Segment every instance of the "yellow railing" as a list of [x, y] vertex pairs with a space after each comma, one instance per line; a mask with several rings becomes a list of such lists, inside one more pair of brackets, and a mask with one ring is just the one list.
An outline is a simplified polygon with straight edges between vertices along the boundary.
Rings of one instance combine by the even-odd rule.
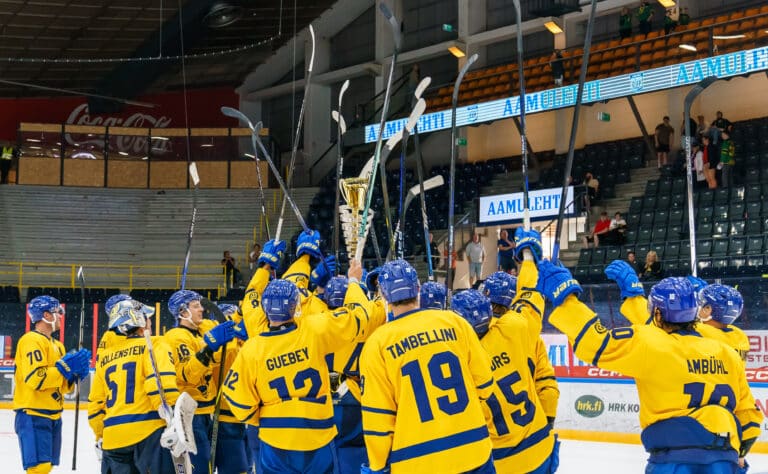
[[[89, 287], [113, 287], [130, 290], [137, 288], [180, 288], [183, 265], [108, 264], [102, 263], [83, 263], [86, 281]], [[78, 288], [77, 273], [80, 263], [28, 262], [0, 262], [0, 284], [9, 284], [23, 288], [31, 286], [64, 287]], [[191, 288], [215, 286], [220, 289], [226, 284], [222, 265], [190, 265], [187, 274], [187, 287]]]

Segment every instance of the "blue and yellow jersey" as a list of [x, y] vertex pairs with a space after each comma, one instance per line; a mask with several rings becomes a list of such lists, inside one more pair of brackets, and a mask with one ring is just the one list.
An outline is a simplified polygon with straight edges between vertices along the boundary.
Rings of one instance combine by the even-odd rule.
[[63, 394], [70, 392], [75, 384], [69, 384], [54, 364], [65, 355], [65, 348], [61, 342], [34, 330], [25, 334], [18, 340], [15, 358], [13, 410], [22, 410], [29, 414], [55, 420], [60, 419], [63, 406]]
[[422, 472], [465, 472], [480, 466], [490, 459], [491, 444], [481, 402], [492, 394], [494, 382], [489, 358], [472, 327], [456, 313], [443, 310], [414, 310], [403, 314], [374, 331], [364, 345], [360, 361], [362, 396], [363, 429], [371, 470], [380, 470], [390, 465], [392, 474]]
[[493, 446], [493, 456], [496, 469], [498, 473], [532, 472], [542, 464], [551, 454], [555, 440], [544, 409], [536, 394], [536, 388], [530, 366], [534, 364], [527, 349], [530, 345], [527, 323], [521, 318], [503, 317], [498, 319], [481, 340], [481, 344], [490, 357], [494, 380], [493, 392], [483, 405], [487, 419], [492, 419], [488, 426]]
[[[213, 374], [214, 380], [219, 381], [219, 370], [224, 371], [224, 375], [228, 372], [235, 360], [243, 343], [237, 339], [235, 339], [226, 344], [226, 352], [223, 364], [219, 364], [214, 367]], [[222, 396], [220, 400], [220, 421], [230, 423], [239, 423], [239, 420], [235, 417], [227, 400]], [[220, 357], [221, 351], [216, 353], [215, 357]]]
[[[123, 341], [104, 350], [98, 363], [92, 381], [88, 407], [89, 423], [97, 439], [103, 439], [103, 449], [115, 449], [134, 445], [165, 425], [165, 421], [160, 418], [158, 409], [161, 404], [156, 377], [153, 370], [144, 336], [123, 337]], [[172, 407], [179, 395], [174, 367], [174, 356], [162, 337], [152, 337], [153, 349], [156, 360], [158, 373], [167, 403]]]
[[251, 335], [240, 351], [225, 379], [222, 394], [237, 420], [260, 426], [259, 437], [268, 444], [281, 449], [303, 451], [315, 450], [328, 444], [336, 436], [326, 355], [347, 345], [352, 346], [367, 335], [370, 310], [367, 299], [358, 285], [352, 285], [345, 299], [346, 305], [331, 312], [304, 316], [280, 330], [269, 330]]
[[[602, 326], [596, 314], [572, 295], [550, 315], [550, 323], [567, 335], [578, 358], [599, 367], [635, 378], [640, 402], [640, 421], [643, 444], [651, 453], [669, 448], [710, 448], [719, 443], [739, 451], [741, 440], [750, 440], [758, 436], [763, 415], [756, 407], [739, 357], [731, 348], [718, 341], [704, 337], [696, 330], [669, 333], [654, 325], [643, 324], [609, 330]], [[696, 452], [697, 458], [708, 454]]]
[[183, 326], [178, 326], [166, 332], [164, 337], [174, 356], [175, 366], [177, 377], [177, 384], [180, 391], [189, 393], [192, 398], [198, 402], [195, 414], [212, 414], [215, 408], [215, 400], [217, 391], [216, 381], [213, 377], [213, 370], [219, 357], [217, 353], [207, 367], [196, 357], [196, 353], [204, 348], [205, 344], [200, 332]]
[[96, 361], [98, 362], [100, 354], [106, 349], [122, 343], [126, 337], [112, 330], [107, 330], [102, 336], [98, 344], [96, 354]]

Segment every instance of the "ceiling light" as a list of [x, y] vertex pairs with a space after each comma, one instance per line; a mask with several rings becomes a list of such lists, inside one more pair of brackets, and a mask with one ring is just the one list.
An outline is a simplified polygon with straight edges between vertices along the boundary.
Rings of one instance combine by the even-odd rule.
[[128, 153], [123, 151], [119, 151], [118, 154], [122, 156], [129, 156], [129, 154]]
[[144, 160], [148, 160], [148, 156], [145, 156], [140, 159]]
[[556, 22], [552, 21], [547, 21], [549, 22], [544, 23], [544, 25], [552, 34], [556, 34], [563, 33], [562, 29]]
[[25, 140], [29, 142], [33, 142], [38, 143], [42, 141], [39, 139], [28, 138]]
[[252, 154], [246, 153], [243, 155], [246, 156], [246, 157], [254, 159], [256, 157]]
[[243, 9], [240, 5], [232, 5], [226, 2], [222, 1], [213, 4], [213, 5], [203, 19], [204, 24], [210, 28], [222, 28], [230, 25], [238, 21], [242, 17]]
[[170, 139], [168, 137], [156, 136], [151, 136], [150, 138], [153, 140], [161, 140], [166, 141]]
[[38, 150], [42, 148], [39, 146], [30, 146], [27, 148], [32, 149]]
[[213, 147], [214, 147], [214, 144], [210, 143], [207, 143], [199, 145], [204, 148]]
[[680, 43], [679, 48], [695, 52], [697, 51], [696, 47], [692, 45], [688, 44], [681, 44]]
[[673, 0], [658, 0], [661, 5], [665, 8], [671, 8], [675, 6], [676, 4], [677, 3]]
[[455, 46], [448, 47], [448, 51], [457, 58], [461, 58], [466, 56], [466, 54], [459, 47]]
[[744, 38], [747, 36], [744, 34], [736, 34], [734, 35], [713, 35], [713, 39], [719, 40], [723, 40], [736, 39]]

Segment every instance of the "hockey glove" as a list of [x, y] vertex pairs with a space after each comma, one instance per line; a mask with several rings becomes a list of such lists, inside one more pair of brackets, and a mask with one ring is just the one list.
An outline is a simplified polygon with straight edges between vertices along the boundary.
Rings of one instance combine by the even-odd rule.
[[539, 276], [536, 289], [543, 295], [556, 307], [562, 304], [568, 295], [573, 294], [580, 294], [582, 289], [577, 280], [574, 279], [569, 271], [565, 268], [559, 267], [548, 261], [541, 261], [538, 266]]
[[98, 439], [95, 445], [95, 449], [97, 461], [100, 463], [102, 462], [103, 454], [102, 445], [103, 439]]
[[541, 236], [539, 232], [532, 229], [527, 231], [522, 227], [518, 227], [515, 232], [514, 240], [515, 242], [515, 257], [517, 261], [522, 261], [524, 257], [522, 253], [524, 249], [529, 249], [533, 255], [535, 262], [539, 262], [542, 257], [542, 251]]
[[227, 321], [218, 325], [206, 333], [203, 338], [207, 346], [214, 352], [231, 340], [235, 337], [234, 321]]
[[321, 262], [315, 266], [310, 275], [310, 283], [318, 287], [324, 287], [335, 273], [337, 267], [336, 258], [332, 255], [330, 255], [324, 259], [325, 264]]
[[259, 257], [257, 262], [259, 265], [266, 264], [273, 268], [278, 268], [286, 249], [286, 241], [280, 241], [270, 240], [264, 243], [263, 249]]
[[235, 336], [237, 339], [244, 341], [248, 339], [247, 328], [246, 330], [244, 319], [238, 323], [233, 327]]
[[319, 259], [317, 260], [324, 258], [320, 250], [320, 235], [319, 231], [313, 230], [305, 231], [300, 234], [297, 241], [297, 249], [296, 254], [297, 258], [305, 254], [307, 254], [314, 258]]
[[621, 292], [621, 297], [625, 298], [644, 295], [644, 289], [634, 269], [626, 262], [622, 260], [614, 260], [605, 268], [604, 272], [608, 279], [615, 281], [618, 285]]
[[56, 367], [59, 371], [69, 383], [73, 383], [78, 379], [83, 378], [88, 375], [90, 362], [90, 351], [82, 348], [80, 351], [68, 353], [55, 363]]
[[370, 468], [368, 464], [362, 464], [361, 467], [361, 474], [389, 474], [391, 471], [390, 467], [388, 466], [381, 470], [374, 470]]

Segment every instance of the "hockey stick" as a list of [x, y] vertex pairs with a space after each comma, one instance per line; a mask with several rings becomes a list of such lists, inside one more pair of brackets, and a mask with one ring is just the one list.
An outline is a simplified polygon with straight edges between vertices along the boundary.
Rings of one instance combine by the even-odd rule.
[[441, 175], [437, 175], [423, 182], [415, 185], [410, 188], [404, 200], [403, 209], [401, 213], [401, 218], [398, 220], [395, 233], [399, 237], [398, 256], [399, 259], [404, 258], [403, 241], [403, 237], [404, 217], [413, 199], [418, 195], [422, 193], [422, 190], [427, 191], [434, 189], [444, 184], [444, 179]]
[[528, 231], [531, 227], [529, 205], [529, 186], [527, 144], [525, 113], [526, 104], [525, 99], [525, 84], [523, 60], [523, 48], [522, 19], [521, 13], [520, 0], [513, 0], [513, 4], [516, 12], [517, 28], [517, 55], [519, 79], [520, 91], [519, 95], [520, 107], [520, 118], [521, 152], [523, 183], [523, 222], [524, 230]]
[[193, 160], [189, 165], [189, 173], [194, 187], [193, 192], [193, 209], [188, 234], [187, 245], [183, 268], [181, 280], [181, 288], [182, 290], [186, 288], [186, 280], [188, 271], [195, 226], [197, 214], [197, 194], [198, 186], [200, 181], [195, 162]]
[[[221, 390], [224, 380], [224, 365], [226, 361], [227, 347], [228, 343], [222, 346], [221, 350], [221, 354], [219, 362], [219, 371], [217, 385], [218, 391], [215, 404], [215, 408], [212, 420], [209, 472], [213, 473], [216, 467], [215, 461], [216, 459], [216, 449], [218, 441], [218, 437], [220, 421], [219, 420], [221, 409]], [[207, 298], [202, 298], [201, 303], [204, 309], [215, 316], [216, 321], [222, 323], [228, 320], [218, 306]]]
[[[81, 306], [79, 323], [78, 342], [78, 350], [83, 349], [83, 342], [84, 324], [86, 299], [85, 298], [85, 282], [84, 278], [83, 267], [80, 266], [77, 273], [77, 278], [80, 284], [81, 302]], [[75, 410], [73, 450], [72, 463], [72, 470], [75, 471], [77, 463], [77, 446], [79, 422], [80, 400], [80, 381], [76, 381], [76, 387]]]
[[690, 110], [692, 103], [701, 93], [706, 88], [717, 80], [717, 76], [709, 76], [696, 84], [686, 96], [684, 100], [684, 114], [686, 161], [687, 185], [687, 199], [689, 232], [691, 267], [691, 275], [697, 277], [696, 247], [695, 228], [693, 200], [693, 184], [691, 146]]
[[[309, 28], [311, 39], [311, 54], [305, 81], [304, 94], [301, 106], [293, 144], [289, 166], [287, 173], [287, 181], [289, 188], [292, 184], [293, 175], [299, 142], [301, 134], [306, 105], [309, 94], [315, 53], [315, 34], [312, 26], [310, 23]], [[288, 194], [284, 194], [275, 235], [275, 241], [279, 240], [281, 233], [284, 220], [284, 214], [288, 198]]]
[[456, 114], [460, 86], [464, 76], [472, 65], [478, 58], [478, 54], [474, 53], [466, 62], [460, 71], [454, 85], [452, 97], [451, 128], [451, 153], [449, 177], [449, 214], [448, 218], [449, 232], [448, 237], [446, 285], [447, 291], [447, 301], [450, 301], [452, 292], [451, 284], [452, 280], [452, 270], [454, 243], [454, 205], [455, 183], [455, 172], [457, 153], [457, 137]]
[[[343, 145], [342, 138], [346, 131], [346, 123], [342, 114], [342, 105], [343, 97], [350, 84], [350, 80], [346, 80], [343, 84], [340, 90], [338, 100], [338, 111], [332, 111], [332, 117], [337, 123], [337, 161], [335, 194], [333, 232], [334, 255], [337, 262], [339, 262], [340, 224], [339, 210], [341, 194], [340, 181], [342, 177], [343, 167]], [[337, 263], [337, 276], [340, 267]]]
[[[596, 5], [597, 0], [591, 0], [591, 8], [585, 36], [584, 50], [577, 91], [576, 102], [574, 108], [568, 153], [564, 172], [560, 203], [565, 203], [567, 198], [567, 190], [573, 164], [575, 144], [579, 121], [579, 116], [583, 94], [584, 84], [586, 78], [595, 19]], [[557, 223], [555, 231], [553, 249], [551, 259], [554, 262], [558, 261], [564, 217], [565, 206], [560, 204]]]
[[[380, 179], [381, 183], [384, 207], [384, 218], [387, 229], [387, 233], [389, 246], [388, 259], [394, 254], [395, 246], [393, 231], [391, 220], [392, 219], [386, 177], [386, 160], [380, 160], [386, 118], [389, 110], [390, 100], [394, 71], [402, 40], [399, 22], [385, 3], [379, 3], [380, 11], [388, 21], [393, 35], [394, 46], [387, 83], [384, 96], [384, 102], [381, 113], [379, 131], [374, 155], [375, 159], [374, 166], [379, 165]], [[376, 174], [374, 170], [371, 176], [371, 180], [369, 184], [369, 189], [372, 189]], [[366, 221], [367, 208], [362, 221]], [[370, 206], [368, 202], [366, 208]]]

